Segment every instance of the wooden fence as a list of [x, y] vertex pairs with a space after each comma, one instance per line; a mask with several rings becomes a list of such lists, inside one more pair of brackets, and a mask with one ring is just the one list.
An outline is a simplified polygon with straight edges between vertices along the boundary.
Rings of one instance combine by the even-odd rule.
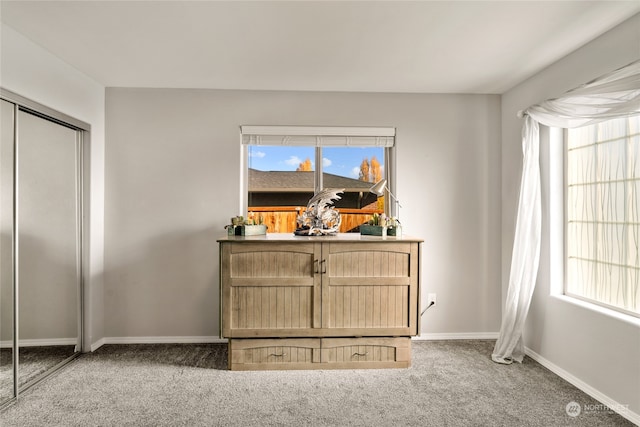
[[[292, 207], [253, 207], [249, 208], [248, 218], [253, 218], [258, 223], [262, 220], [261, 222], [266, 225], [268, 233], [293, 233], [297, 225], [296, 220], [299, 214], [305, 211], [305, 207]], [[382, 214], [384, 210], [335, 208], [340, 212], [341, 220], [340, 232], [347, 232], [370, 220], [375, 213]]]

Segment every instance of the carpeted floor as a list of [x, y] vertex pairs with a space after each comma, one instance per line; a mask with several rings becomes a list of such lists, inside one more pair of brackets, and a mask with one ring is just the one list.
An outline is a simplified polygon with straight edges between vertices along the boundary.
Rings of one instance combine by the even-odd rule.
[[[19, 387], [22, 387], [36, 379], [42, 374], [48, 371], [65, 360], [74, 355], [75, 346], [71, 345], [65, 345], [63, 346], [46, 346], [20, 347], [19, 352]], [[12, 349], [6, 348], [0, 351], [0, 389], [5, 395], [5, 391], [13, 389], [13, 380]]]
[[[218, 344], [202, 345], [107, 345], [91, 354], [84, 355], [55, 375], [23, 394], [17, 403], [0, 414], [0, 424], [5, 427], [16, 426], [510, 426], [629, 426], [633, 425], [529, 358], [522, 364], [500, 365], [489, 360], [494, 341], [428, 341], [413, 343], [413, 365], [410, 369], [230, 372], [226, 368], [226, 346]], [[583, 410], [576, 417], [568, 416], [566, 408], [571, 402], [577, 402]]]

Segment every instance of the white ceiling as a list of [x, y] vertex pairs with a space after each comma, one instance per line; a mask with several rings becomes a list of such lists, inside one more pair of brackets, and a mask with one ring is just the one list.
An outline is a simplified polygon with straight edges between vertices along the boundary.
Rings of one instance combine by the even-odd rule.
[[1, 21], [107, 87], [139, 87], [388, 92], [445, 93], [502, 93], [640, 11], [640, 1], [287, 1], [28, 1], [1, 1]]

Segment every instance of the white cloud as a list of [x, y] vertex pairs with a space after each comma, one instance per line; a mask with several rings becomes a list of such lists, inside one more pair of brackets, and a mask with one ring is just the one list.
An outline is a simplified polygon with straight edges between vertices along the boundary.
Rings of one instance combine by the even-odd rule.
[[284, 161], [287, 165], [294, 166], [299, 166], [302, 161], [301, 159], [296, 156], [291, 156], [290, 158]]
[[323, 167], [328, 167], [332, 165], [332, 161], [331, 160], [327, 158], [323, 158], [322, 161]]
[[266, 153], [258, 151], [254, 151], [252, 149], [249, 153], [249, 156], [252, 157], [262, 158], [266, 156]]
[[359, 166], [357, 167], [352, 168], [351, 172], [351, 176], [355, 178], [359, 178], [360, 172], [360, 168]]

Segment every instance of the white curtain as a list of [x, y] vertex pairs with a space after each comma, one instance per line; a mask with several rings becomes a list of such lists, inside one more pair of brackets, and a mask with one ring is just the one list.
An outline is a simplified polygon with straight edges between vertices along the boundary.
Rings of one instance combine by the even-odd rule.
[[522, 133], [523, 161], [523, 168], [508, 291], [504, 309], [500, 334], [492, 354], [492, 361], [499, 363], [509, 364], [514, 361], [522, 362], [524, 355], [524, 349], [522, 333], [536, 281], [539, 261], [541, 234], [541, 211], [539, 157], [539, 124], [556, 127], [569, 128], [584, 126], [619, 117], [624, 117], [640, 114], [640, 60], [639, 60], [563, 94], [560, 98], [548, 100], [533, 106], [518, 114], [525, 117]]

